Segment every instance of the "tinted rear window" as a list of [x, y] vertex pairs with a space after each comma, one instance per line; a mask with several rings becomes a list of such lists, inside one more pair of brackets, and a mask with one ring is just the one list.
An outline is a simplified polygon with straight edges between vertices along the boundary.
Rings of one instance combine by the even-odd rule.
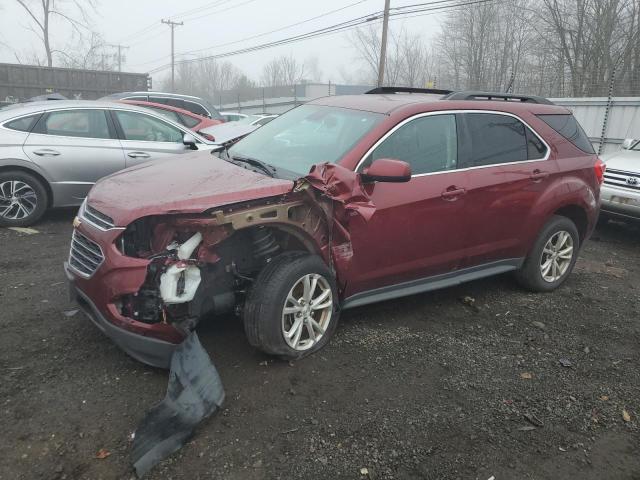
[[551, 115], [539, 115], [537, 116], [552, 128], [580, 149], [587, 153], [594, 154], [595, 152], [591, 143], [586, 134], [578, 123], [573, 115], [569, 114], [555, 114]]
[[29, 116], [20, 118], [9, 122], [4, 125], [7, 128], [14, 130], [25, 132], [30, 132], [38, 118], [39, 118], [41, 114], [37, 114]]
[[524, 161], [528, 159], [528, 150], [525, 126], [515, 118], [504, 115], [485, 113], [469, 113], [465, 115], [467, 129], [471, 141], [470, 162], [471, 166], [481, 166]]

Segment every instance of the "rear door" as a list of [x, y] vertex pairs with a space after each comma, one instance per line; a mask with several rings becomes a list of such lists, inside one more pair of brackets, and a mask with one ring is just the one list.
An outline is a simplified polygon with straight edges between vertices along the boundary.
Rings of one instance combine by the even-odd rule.
[[529, 242], [526, 226], [531, 217], [532, 209], [558, 173], [558, 168], [547, 145], [520, 119], [510, 114], [494, 112], [469, 112], [461, 115], [461, 160], [469, 172], [469, 185], [467, 193], [466, 216], [469, 226], [469, 246], [467, 266], [481, 265], [499, 261], [511, 260], [515, 263], [526, 255], [526, 247]]
[[127, 167], [177, 154], [192, 152], [183, 142], [184, 132], [176, 126], [154, 116], [139, 112], [123, 110], [112, 110], [113, 117], [125, 154], [125, 159]]
[[391, 158], [405, 161], [412, 166], [412, 179], [406, 183], [375, 183], [365, 186], [376, 209], [372, 217], [367, 222], [355, 216], [349, 227], [353, 251], [352, 283], [348, 288], [347, 295], [453, 271], [457, 269], [464, 256], [467, 227], [465, 211], [466, 172], [458, 170], [457, 124], [455, 114], [423, 114], [403, 122], [376, 144], [358, 168], [359, 173], [378, 158]]
[[99, 179], [125, 167], [124, 155], [119, 141], [116, 137], [114, 127], [104, 109], [82, 109], [58, 110], [47, 112], [42, 116], [27, 138], [23, 148], [29, 158], [47, 172], [52, 180], [51, 184], [56, 200], [58, 206], [78, 204], [86, 195], [93, 184]]

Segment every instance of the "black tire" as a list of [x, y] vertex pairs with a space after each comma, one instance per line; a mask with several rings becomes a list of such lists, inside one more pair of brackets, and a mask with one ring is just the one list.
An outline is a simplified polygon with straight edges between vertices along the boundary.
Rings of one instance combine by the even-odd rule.
[[[26, 172], [18, 170], [8, 170], [0, 173], [0, 187], [7, 182], [15, 181], [21, 182], [29, 187], [36, 197], [29, 195], [29, 203], [35, 200], [35, 208], [27, 215], [21, 218], [6, 218], [14, 215], [15, 210], [9, 210], [4, 214], [5, 207], [9, 206], [9, 201], [4, 201], [0, 200], [0, 226], [9, 227], [22, 227], [31, 225], [38, 221], [43, 215], [47, 209], [49, 199], [46, 188], [38, 178]], [[1, 191], [0, 196], [4, 196]]]
[[[555, 290], [564, 282], [571, 272], [574, 266], [578, 256], [580, 244], [580, 240], [578, 231], [575, 225], [569, 218], [561, 216], [554, 215], [544, 226], [535, 242], [524, 263], [520, 269], [516, 272], [516, 277], [521, 286], [531, 291], [538, 292], [547, 292]], [[548, 281], [543, 278], [541, 267], [543, 251], [547, 243], [553, 236], [562, 231], [567, 232], [571, 237], [573, 244], [573, 248], [572, 257], [566, 270], [556, 281]]]
[[[257, 276], [245, 302], [243, 317], [245, 332], [250, 344], [268, 354], [275, 355], [285, 359], [299, 359], [317, 351], [325, 346], [335, 331], [339, 320], [338, 295], [334, 275], [320, 257], [302, 252], [286, 252], [273, 259]], [[331, 291], [332, 301], [328, 323], [321, 337], [306, 350], [293, 349], [285, 340], [283, 322], [283, 309], [289, 293], [299, 280], [309, 274], [317, 274], [325, 279]], [[309, 328], [304, 324], [301, 329]], [[310, 336], [307, 329], [305, 335]]]

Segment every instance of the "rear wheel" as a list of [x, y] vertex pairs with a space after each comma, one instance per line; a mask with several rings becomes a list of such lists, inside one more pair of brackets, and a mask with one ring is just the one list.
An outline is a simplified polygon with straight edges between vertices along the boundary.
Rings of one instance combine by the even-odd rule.
[[339, 314], [337, 306], [338, 298], [333, 273], [318, 256], [296, 252], [282, 254], [271, 261], [257, 277], [245, 303], [244, 316], [245, 332], [250, 343], [264, 352], [288, 359], [301, 358], [320, 349], [327, 344], [337, 326]]
[[0, 226], [12, 227], [13, 226], [26, 226], [31, 225], [41, 218], [47, 208], [48, 199], [47, 192], [43, 184], [37, 178], [30, 174], [19, 170], [0, 172]]
[[555, 290], [564, 282], [572, 270], [577, 259], [579, 248], [579, 236], [576, 226], [570, 219], [560, 216], [553, 216], [549, 222], [545, 225], [521, 268], [517, 273], [517, 278], [520, 284], [531, 291], [545, 292]]

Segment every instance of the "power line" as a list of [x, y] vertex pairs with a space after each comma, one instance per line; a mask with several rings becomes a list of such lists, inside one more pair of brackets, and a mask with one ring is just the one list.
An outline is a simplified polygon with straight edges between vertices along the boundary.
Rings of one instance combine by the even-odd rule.
[[[233, 41], [193, 50], [178, 52], [178, 55], [189, 55], [204, 51], [245, 42], [245, 41], [263, 37], [270, 34], [279, 32], [297, 26], [319, 19], [360, 4], [367, 2], [372, 0], [359, 0], [350, 4], [316, 16], [266, 32], [258, 34], [238, 40]], [[154, 63], [169, 57], [165, 55], [165, 56], [146, 62], [137, 65], [146, 65]]]
[[[219, 54], [211, 55], [195, 59], [185, 59], [177, 61], [176, 64], [185, 64], [212, 59], [217, 59], [274, 47], [322, 36], [335, 33], [349, 29], [355, 28], [380, 19], [380, 11], [370, 14], [306, 33], [278, 40]], [[421, 12], [438, 12], [475, 4], [487, 3], [497, 1], [495, 0], [474, 0], [453, 4], [432, 6], [408, 11], [394, 12], [390, 13], [390, 17], [403, 17], [410, 18], [409, 14]], [[148, 73], [156, 73], [169, 67], [170, 64], [151, 69]], [[421, 15], [413, 15], [413, 17], [428, 15], [425, 14]], [[434, 3], [441, 4], [442, 0]]]
[[[183, 19], [188, 16], [208, 10], [235, 0], [218, 0], [216, 1], [207, 3], [198, 7], [176, 13], [168, 17], [172, 18]], [[121, 42], [131, 38], [148, 33], [159, 27], [157, 21], [121, 38]], [[222, 13], [220, 12], [211, 12], [205, 16], [208, 16], [214, 13]], [[234, 8], [243, 4], [228, 8]], [[158, 34], [148, 38], [154, 38]], [[134, 44], [142, 43], [137, 41]], [[226, 9], [222, 11], [229, 10]], [[256, 0], [249, 0], [254, 1]]]

